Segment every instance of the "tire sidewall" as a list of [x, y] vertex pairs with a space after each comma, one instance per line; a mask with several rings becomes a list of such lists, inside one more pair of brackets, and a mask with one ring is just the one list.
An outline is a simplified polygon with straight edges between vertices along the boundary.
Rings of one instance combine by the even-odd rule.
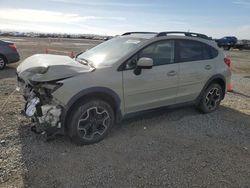
[[[114, 124], [115, 117], [114, 116], [114, 111], [110, 105], [106, 102], [102, 100], [96, 99], [94, 99], [87, 102], [83, 102], [77, 105], [73, 110], [69, 119], [69, 130], [68, 130], [70, 134], [69, 134], [72, 141], [78, 145], [84, 145], [96, 143], [100, 141], [107, 136]], [[78, 126], [78, 122], [80, 118], [86, 111], [88, 109], [95, 106], [99, 106], [105, 109], [108, 113], [111, 119], [111, 122], [107, 128], [107, 129], [102, 135], [97, 138], [90, 140], [82, 138], [77, 128]]]

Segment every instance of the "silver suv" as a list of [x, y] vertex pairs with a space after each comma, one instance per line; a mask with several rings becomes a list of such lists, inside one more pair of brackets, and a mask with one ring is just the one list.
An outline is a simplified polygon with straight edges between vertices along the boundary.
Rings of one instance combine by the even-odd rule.
[[224, 97], [231, 79], [230, 60], [226, 58], [222, 50], [218, 48], [216, 43], [204, 34], [185, 32], [163, 32], [159, 33], [147, 32], [129, 32], [105, 42], [85, 52], [80, 53], [74, 59], [65, 56], [38, 54], [25, 59], [17, 68], [18, 90], [21, 90], [27, 103], [23, 112], [27, 117], [31, 117], [37, 123], [33, 129], [37, 132], [45, 132], [49, 136], [59, 133], [67, 134], [76, 144], [91, 144], [102, 140], [109, 132], [114, 124], [122, 119], [125, 115], [135, 112], [166, 106], [185, 103], [194, 103], [203, 113], [209, 113], [215, 111]]

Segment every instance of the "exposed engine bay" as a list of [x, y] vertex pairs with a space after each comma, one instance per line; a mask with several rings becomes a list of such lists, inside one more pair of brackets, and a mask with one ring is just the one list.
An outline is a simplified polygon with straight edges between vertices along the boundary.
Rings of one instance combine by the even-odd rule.
[[23, 93], [23, 96], [26, 101], [26, 103], [22, 112], [22, 114], [29, 118], [31, 118], [32, 122], [36, 123], [32, 129], [34, 132], [39, 133], [47, 133], [51, 134], [57, 132], [61, 129], [61, 125], [60, 118], [63, 110], [59, 103], [54, 99], [53, 98], [52, 93], [56, 88], [60, 87], [60, 84], [56, 83], [39, 83], [35, 84], [32, 86], [26, 83], [19, 78], [18, 79], [18, 83], [17, 90]]

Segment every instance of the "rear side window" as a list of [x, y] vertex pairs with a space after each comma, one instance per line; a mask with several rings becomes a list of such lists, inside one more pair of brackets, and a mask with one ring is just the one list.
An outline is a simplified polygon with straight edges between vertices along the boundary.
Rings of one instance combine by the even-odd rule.
[[184, 62], [195, 61], [206, 60], [211, 59], [217, 56], [218, 54], [217, 50], [201, 42], [190, 40], [178, 40], [178, 56], [179, 62]]
[[218, 52], [215, 48], [208, 46], [210, 53], [210, 55], [211, 59], [212, 59], [218, 56]]

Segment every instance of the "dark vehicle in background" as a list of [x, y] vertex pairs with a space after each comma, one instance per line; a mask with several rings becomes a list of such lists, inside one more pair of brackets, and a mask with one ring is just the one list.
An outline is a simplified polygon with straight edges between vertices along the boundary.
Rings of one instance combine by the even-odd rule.
[[240, 42], [242, 46], [242, 49], [250, 50], [250, 40], [241, 40]]
[[0, 70], [3, 70], [5, 68], [6, 64], [14, 63], [19, 61], [20, 59], [19, 53], [17, 51], [16, 47], [14, 43], [0, 40]]
[[226, 36], [220, 39], [219, 39], [214, 40], [217, 42], [218, 46], [223, 48], [225, 50], [230, 50], [231, 48], [235, 48], [241, 50], [242, 50], [244, 46], [243, 43], [242, 43], [239, 41], [238, 40], [236, 37], [232, 36]]

